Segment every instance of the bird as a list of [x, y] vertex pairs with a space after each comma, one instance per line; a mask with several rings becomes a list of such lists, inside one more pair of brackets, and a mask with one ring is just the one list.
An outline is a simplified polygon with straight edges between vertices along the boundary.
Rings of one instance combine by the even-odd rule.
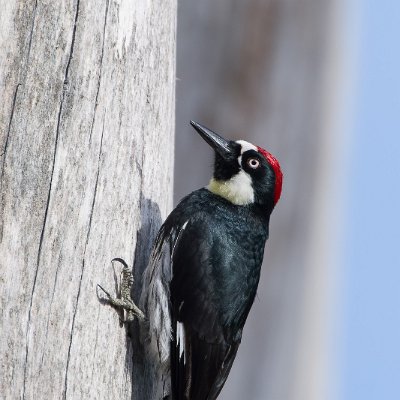
[[170, 392], [163, 398], [173, 400], [215, 400], [222, 389], [231, 369], [240, 344], [245, 323], [257, 292], [266, 241], [269, 235], [270, 216], [281, 196], [283, 179], [283, 174], [278, 160], [269, 152], [244, 140], [228, 140], [199, 123], [191, 121], [191, 125], [214, 151], [215, 157], [212, 178], [207, 186], [197, 190], [184, 197], [163, 223], [156, 237], [148, 265], [144, 273], [140, 306], [147, 318], [149, 347], [162, 367], [171, 374]]

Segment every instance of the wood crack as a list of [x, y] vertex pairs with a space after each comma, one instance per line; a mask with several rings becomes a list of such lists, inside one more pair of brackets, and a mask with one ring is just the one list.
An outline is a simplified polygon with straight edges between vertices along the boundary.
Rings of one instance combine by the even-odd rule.
[[[75, 40], [76, 35], [77, 25], [79, 10], [80, 0], [77, 0], [76, 6], [76, 10], [72, 35], [71, 45], [70, 47], [70, 51], [68, 59], [64, 77], [64, 84], [68, 84], [68, 78], [70, 65], [73, 57]], [[65, 95], [63, 92], [62, 100], [63, 100]]]
[[90, 131], [89, 140], [89, 144], [91, 144], [92, 135], [93, 131], [96, 114], [98, 105], [98, 98], [101, 84], [102, 72], [104, 53], [105, 39], [107, 20], [109, 4], [109, 0], [107, 0], [106, 3], [104, 22], [103, 29], [103, 36], [101, 54], [100, 59], [99, 76], [97, 84], [97, 92], [96, 92], [94, 108], [92, 121]]
[[82, 283], [83, 273], [85, 265], [85, 261], [83, 258], [82, 263], [81, 272], [76, 302], [73, 315], [72, 322], [71, 330], [69, 340], [69, 344], [67, 356], [66, 369], [64, 381], [63, 399], [66, 399], [67, 392], [68, 386], [68, 375], [69, 367], [72, 342], [74, 332], [75, 324], [75, 320], [78, 308], [79, 297], [80, 297]]
[[3, 151], [0, 155], [1, 156], [3, 157], [2, 164], [2, 169], [1, 173], [0, 182], [1, 182], [0, 189], [2, 188], [2, 184], [4, 173], [5, 163], [8, 146], [9, 142], [9, 138], [13, 120], [16, 103], [17, 96], [19, 88], [22, 84], [18, 83], [15, 90], [13, 98], [11, 111], [10, 116], [10, 118], [7, 131], [6, 138], [4, 146]]
[[7, 131], [6, 139], [3, 151], [0, 155], [0, 156], [4, 156], [3, 163], [4, 164], [5, 155], [6, 155], [9, 137], [10, 132], [14, 115], [15, 106], [16, 104], [16, 100], [19, 88], [21, 85], [22, 84], [18, 83], [14, 92], [11, 111], [10, 116], [10, 118]]
[[[65, 97], [65, 91], [62, 91], [62, 93], [58, 115], [57, 122], [52, 167], [49, 187], [45, 211], [39, 243], [36, 265], [31, 294], [28, 315], [26, 330], [26, 346], [25, 351], [24, 374], [22, 393], [22, 399], [25, 399], [27, 376], [27, 368], [29, 352], [29, 334], [33, 301], [33, 297], [36, 287], [37, 278], [40, 262], [41, 254], [49, 207], [51, 196], [53, 181], [56, 157], [57, 153], [61, 122], [61, 119]], [[69, 69], [73, 55], [79, 10], [79, 4], [80, 0], [77, 0], [76, 10], [73, 29], [70, 51], [64, 75], [64, 85], [68, 80]], [[57, 280], [58, 266], [56, 270], [55, 283], [53, 290], [53, 296]]]
[[102, 151], [103, 140], [104, 132], [104, 118], [103, 120], [103, 125], [100, 144], [100, 148], [99, 152], [97, 169], [95, 186], [94, 190], [94, 194], [92, 202], [89, 220], [89, 225], [88, 230], [85, 247], [84, 254], [86, 253], [86, 247], [88, 243], [90, 233], [91, 229], [92, 220], [93, 212], [95, 204], [97, 193], [98, 182], [99, 176], [100, 166], [100, 162]]
[[101, 136], [96, 177], [94, 191], [89, 219], [88, 228], [84, 250], [79, 284], [78, 291], [73, 314], [68, 350], [64, 382], [63, 399], [66, 399], [68, 386], [68, 376], [70, 360], [71, 349], [75, 326], [75, 319], [78, 308], [78, 304], [80, 296], [82, 283], [85, 264], [86, 252], [90, 234], [93, 214], [94, 209], [96, 202], [98, 183], [100, 167], [102, 151], [104, 130], [104, 118], [103, 120], [103, 127]]

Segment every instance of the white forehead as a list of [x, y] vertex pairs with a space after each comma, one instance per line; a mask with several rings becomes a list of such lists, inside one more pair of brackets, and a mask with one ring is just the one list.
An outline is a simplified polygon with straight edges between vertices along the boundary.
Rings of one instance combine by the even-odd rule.
[[258, 151], [257, 147], [250, 143], [244, 140], [238, 140], [235, 142], [241, 145], [241, 154], [249, 150], [253, 150]]

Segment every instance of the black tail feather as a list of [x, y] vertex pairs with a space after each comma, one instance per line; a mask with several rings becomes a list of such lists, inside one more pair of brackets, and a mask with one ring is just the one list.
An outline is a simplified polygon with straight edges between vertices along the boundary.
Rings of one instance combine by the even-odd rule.
[[[198, 337], [197, 333], [186, 329], [185, 334], [185, 353], [181, 356], [175, 333], [171, 345], [171, 366], [172, 400], [215, 400], [219, 394], [227, 378], [236, 355], [239, 346], [239, 342], [231, 345], [224, 343], [208, 343]], [[176, 322], [174, 327], [176, 332]]]

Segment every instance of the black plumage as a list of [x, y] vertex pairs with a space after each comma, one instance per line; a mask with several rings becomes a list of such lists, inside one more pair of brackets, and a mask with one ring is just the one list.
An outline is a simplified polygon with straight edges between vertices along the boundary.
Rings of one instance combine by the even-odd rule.
[[[227, 141], [215, 133], [196, 123], [191, 124], [216, 151], [214, 176], [208, 187], [196, 191], [185, 197], [167, 218], [159, 232], [147, 273], [148, 290], [145, 308], [156, 314], [157, 318], [152, 326], [161, 360], [168, 354], [171, 377], [171, 400], [216, 400], [226, 380], [236, 355], [241, 340], [243, 328], [256, 294], [265, 245], [268, 235], [270, 215], [280, 195], [282, 176], [278, 162], [265, 150], [243, 141]], [[170, 339], [169, 352], [161, 349], [165, 348], [165, 337]]]
[[[235, 205], [206, 189], [200, 189], [187, 196], [170, 215], [164, 224], [162, 241], [170, 237], [171, 233], [188, 222], [176, 243], [172, 244], [173, 251], [171, 256], [172, 274], [170, 293], [172, 319], [171, 368], [174, 399], [215, 399], [227, 377], [241, 339], [243, 327], [256, 293], [265, 244], [268, 234], [268, 215], [256, 205], [240, 206]], [[185, 331], [185, 355], [180, 357], [177, 341], [177, 322], [183, 323]], [[183, 367], [183, 357], [187, 361]], [[185, 392], [188, 397], [181, 397]], [[242, 229], [248, 225], [249, 229]]]

